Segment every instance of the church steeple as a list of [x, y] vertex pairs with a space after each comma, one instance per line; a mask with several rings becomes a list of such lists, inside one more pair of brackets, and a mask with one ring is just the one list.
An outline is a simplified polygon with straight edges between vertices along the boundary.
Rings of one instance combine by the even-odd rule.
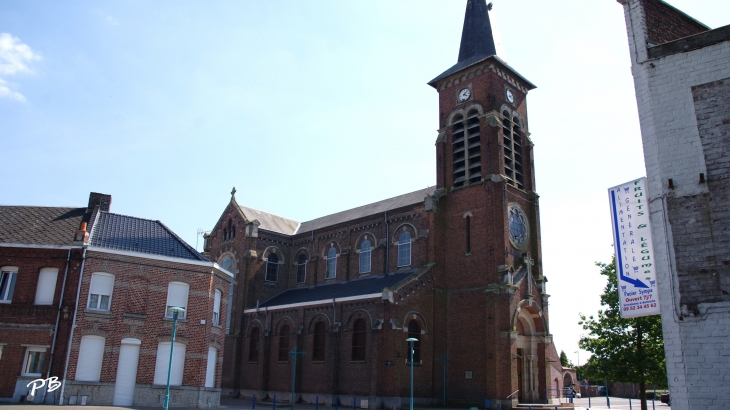
[[460, 48], [458, 62], [469, 60], [475, 57], [487, 57], [497, 54], [488, 11], [491, 10], [491, 4], [487, 5], [485, 0], [468, 0], [467, 5], [463, 28]]

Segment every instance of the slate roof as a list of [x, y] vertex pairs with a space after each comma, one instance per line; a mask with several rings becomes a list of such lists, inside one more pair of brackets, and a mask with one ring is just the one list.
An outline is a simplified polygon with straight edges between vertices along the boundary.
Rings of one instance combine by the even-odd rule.
[[71, 246], [73, 241], [75, 232], [79, 227], [87, 208], [28, 206], [0, 206], [0, 243], [12, 243], [17, 244], [40, 245]]
[[116, 214], [102, 211], [97, 216], [91, 231], [89, 242], [90, 246], [116, 250], [136, 252], [200, 261], [209, 261], [206, 258], [159, 221]]
[[260, 304], [258, 308], [270, 308], [283, 305], [321, 301], [379, 293], [380, 293], [386, 288], [392, 287], [408, 277], [412, 274], [420, 271], [421, 268], [407, 270], [391, 273], [381, 276], [376, 276], [354, 279], [349, 281], [328, 283], [306, 288], [291, 288], [282, 292]]
[[340, 223], [399, 208], [406, 206], [424, 202], [426, 196], [433, 194], [436, 188], [434, 186], [416, 191], [377, 202], [359, 207], [326, 216], [302, 223], [297, 232], [298, 233], [306, 232], [334, 225]]
[[288, 235], [293, 235], [299, 226], [299, 222], [286, 218], [255, 209], [239, 205], [240, 209], [249, 221], [256, 220], [260, 222], [259, 228]]
[[323, 228], [345, 222], [414, 204], [423, 203], [427, 195], [432, 195], [436, 188], [430, 187], [384, 200], [315, 219], [302, 223], [286, 218], [251, 208], [239, 205], [240, 209], [249, 221], [256, 219], [260, 222], [259, 228], [287, 235], [291, 235]]

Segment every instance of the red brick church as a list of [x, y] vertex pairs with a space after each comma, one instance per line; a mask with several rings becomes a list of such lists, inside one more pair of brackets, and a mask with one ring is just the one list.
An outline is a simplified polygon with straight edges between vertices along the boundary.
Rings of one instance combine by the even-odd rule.
[[206, 237], [205, 252], [234, 275], [227, 318], [222, 386], [225, 394], [290, 401], [292, 386], [292, 348], [304, 353], [297, 356], [295, 400], [331, 405], [337, 397], [342, 405], [375, 408], [397, 408], [408, 403], [410, 362], [406, 338], [415, 337], [414, 370], [415, 398], [417, 405], [441, 405], [444, 396], [449, 404], [483, 403], [488, 398], [491, 408], [510, 408], [519, 403], [544, 403], [551, 400], [550, 347], [552, 341], [548, 324], [548, 298], [542, 266], [538, 196], [535, 185], [533, 150], [528, 124], [526, 96], [535, 86], [497, 56], [486, 0], [468, 0], [458, 62], [428, 83], [438, 92], [440, 129], [436, 141], [437, 182], [432, 187], [305, 222], [300, 222], [246, 207], [236, 201], [234, 188], [231, 200], [211, 233]]

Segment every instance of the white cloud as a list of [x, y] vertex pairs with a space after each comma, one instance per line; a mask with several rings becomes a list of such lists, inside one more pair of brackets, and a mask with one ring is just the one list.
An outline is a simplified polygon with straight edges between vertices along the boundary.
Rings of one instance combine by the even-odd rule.
[[105, 20], [108, 25], [113, 26], [119, 26], [119, 22], [111, 16], [107, 16]]
[[21, 102], [25, 102], [25, 97], [21, 94], [17, 92], [11, 90], [7, 84], [7, 82], [0, 77], [0, 98], [4, 97], [13, 99]]
[[[29, 46], [21, 42], [19, 38], [15, 37], [8, 33], [0, 33], [0, 75], [33, 74], [31, 66], [33, 62], [43, 59], [40, 55], [32, 50]], [[0, 97], [10, 98], [21, 102], [25, 102], [25, 97], [21, 94], [11, 89], [11, 85], [4, 78], [0, 78]]]

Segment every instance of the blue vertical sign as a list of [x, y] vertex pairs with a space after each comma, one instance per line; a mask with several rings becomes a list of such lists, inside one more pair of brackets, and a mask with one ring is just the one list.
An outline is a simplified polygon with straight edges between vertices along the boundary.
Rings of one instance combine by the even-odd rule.
[[656, 283], [655, 264], [652, 240], [648, 193], [646, 189], [646, 177], [608, 189], [614, 239], [614, 247], [616, 255], [616, 268], [619, 286], [618, 290], [622, 318], [628, 318], [660, 314], [659, 306], [658, 291]]

